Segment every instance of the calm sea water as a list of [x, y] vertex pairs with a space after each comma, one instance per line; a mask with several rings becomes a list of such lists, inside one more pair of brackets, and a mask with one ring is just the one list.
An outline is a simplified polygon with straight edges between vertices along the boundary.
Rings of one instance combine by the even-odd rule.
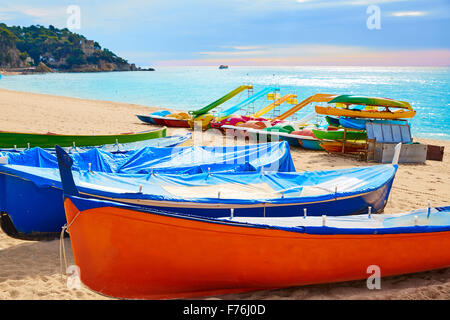
[[[270, 85], [280, 86], [281, 94], [297, 93], [299, 101], [316, 93], [351, 94], [385, 97], [408, 101], [418, 113], [411, 121], [413, 136], [420, 137], [450, 140], [450, 68], [341, 67], [232, 67], [221, 70], [215, 67], [173, 67], [159, 68], [154, 72], [77, 73], [9, 76], [4, 76], [0, 81], [1, 88], [23, 91], [122, 102], [187, 110], [203, 107], [239, 85], [249, 83], [254, 84], [254, 92]], [[227, 102], [224, 107], [230, 106], [246, 97], [247, 92]], [[314, 110], [311, 104], [301, 113], [308, 113]], [[263, 107], [266, 103], [260, 101], [255, 103], [255, 108]], [[290, 106], [284, 105], [282, 112]]]

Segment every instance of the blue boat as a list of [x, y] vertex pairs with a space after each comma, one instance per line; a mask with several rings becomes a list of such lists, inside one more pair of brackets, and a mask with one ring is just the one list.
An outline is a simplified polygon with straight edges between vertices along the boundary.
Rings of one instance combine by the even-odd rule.
[[[72, 170], [87, 170], [97, 172], [134, 174], [167, 173], [193, 174], [205, 172], [234, 171], [257, 171], [263, 168], [267, 170], [285, 172], [295, 172], [295, 168], [287, 142], [275, 142], [273, 143], [224, 147], [195, 146], [187, 147], [147, 147], [127, 152], [110, 152], [94, 148], [81, 152], [71, 152], [71, 157], [74, 162]], [[0, 152], [1, 162], [5, 164], [58, 169], [56, 153], [37, 147], [20, 152]]]
[[166, 116], [172, 113], [166, 110], [161, 110], [148, 114], [150, 115], [136, 115], [140, 121], [151, 124], [156, 124], [152, 117], [153, 116], [165, 117]]
[[342, 127], [359, 130], [366, 130], [366, 123], [370, 122], [373, 123], [380, 123], [399, 124], [407, 124], [408, 122], [404, 120], [371, 120], [355, 118], [351, 118], [339, 117], [339, 122]]
[[97, 172], [86, 170], [71, 171], [73, 159], [61, 149], [57, 149], [59, 169], [11, 165], [0, 165], [0, 183], [2, 192], [0, 196], [0, 210], [3, 214], [2, 221], [3, 229], [9, 234], [18, 237], [35, 237], [41, 234], [55, 237], [65, 222], [62, 198], [63, 193], [62, 189], [61, 178], [66, 190], [77, 190], [81, 196], [122, 202], [156, 210], [209, 217], [245, 216], [250, 217], [288, 217], [306, 213], [313, 216], [328, 215], [348, 215], [365, 213], [370, 209], [372, 213], [381, 212], [386, 205], [396, 171], [398, 165], [380, 165], [328, 171], [304, 172], [277, 172], [269, 171], [237, 172], [209, 172], [193, 174], [128, 174]]
[[[102, 150], [92, 149], [85, 152], [69, 154], [74, 164], [75, 175], [82, 175], [88, 174], [98, 175], [104, 173], [126, 178], [159, 176], [163, 173], [170, 173], [177, 178], [180, 174], [187, 175], [203, 173], [250, 171], [271, 170], [286, 172], [295, 172], [295, 168], [293, 163], [288, 144], [283, 142], [265, 144], [224, 147], [184, 147], [166, 148], [148, 147], [134, 152], [113, 154]], [[34, 148], [20, 153], [6, 153], [0, 160], [5, 165], [0, 165], [0, 211], [3, 217], [2, 221], [3, 229], [9, 234], [19, 237], [34, 237], [58, 232], [65, 223], [64, 212], [62, 204], [62, 192], [56, 155], [39, 148]]]
[[[289, 142], [289, 145], [302, 147], [302, 148], [310, 150], [323, 150], [323, 148], [319, 145], [323, 142], [322, 141], [316, 138], [308, 136], [304, 136], [300, 135], [284, 133], [275, 133], [275, 138], [278, 134], [280, 140]], [[272, 132], [272, 138], [270, 139], [274, 139], [274, 135]]]

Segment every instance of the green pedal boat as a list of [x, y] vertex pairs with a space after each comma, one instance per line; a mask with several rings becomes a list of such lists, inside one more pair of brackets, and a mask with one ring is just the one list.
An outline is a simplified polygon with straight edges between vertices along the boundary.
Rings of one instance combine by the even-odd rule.
[[[314, 135], [317, 139], [326, 140], [343, 140], [344, 138], [344, 130], [327, 131], [323, 130], [319, 130], [313, 129], [312, 131]], [[363, 140], [367, 138], [367, 136], [366, 132], [362, 131], [347, 131], [345, 136], [346, 140]]]
[[109, 135], [67, 135], [50, 133], [44, 134], [27, 133], [7, 132], [0, 131], [0, 148], [28, 148], [35, 147], [48, 148], [57, 145], [64, 147], [76, 146], [78, 147], [120, 143], [127, 143], [152, 139], [166, 136], [166, 127], [135, 133], [128, 133]]

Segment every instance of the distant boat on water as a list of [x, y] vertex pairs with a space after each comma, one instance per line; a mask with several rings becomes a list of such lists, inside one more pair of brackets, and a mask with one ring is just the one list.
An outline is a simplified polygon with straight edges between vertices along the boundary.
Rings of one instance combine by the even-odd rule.
[[221, 65], [220, 64], [219, 69], [228, 69], [228, 65]]

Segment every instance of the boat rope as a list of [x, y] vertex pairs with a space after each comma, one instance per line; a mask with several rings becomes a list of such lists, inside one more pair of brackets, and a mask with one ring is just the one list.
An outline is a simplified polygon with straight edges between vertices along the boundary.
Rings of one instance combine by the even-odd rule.
[[[65, 270], [67, 270], [67, 262], [65, 246], [64, 239], [64, 232], [65, 232], [69, 233], [68, 229], [74, 222], [81, 213], [81, 211], [78, 211], [78, 212], [69, 224], [66, 223], [62, 228], [60, 235], [60, 244], [59, 248], [60, 252], [60, 270], [61, 276], [62, 278], [65, 274]], [[63, 267], [63, 261], [64, 263], [64, 270]]]
[[[65, 224], [62, 228], [60, 236], [59, 257], [60, 255], [60, 271], [61, 277], [62, 279], [65, 274], [65, 273], [63, 270], [67, 270], [67, 261], [65, 252], [64, 237], [64, 233], [67, 227], [67, 224]], [[63, 269], [63, 259], [64, 261], [64, 266], [65, 268]]]

